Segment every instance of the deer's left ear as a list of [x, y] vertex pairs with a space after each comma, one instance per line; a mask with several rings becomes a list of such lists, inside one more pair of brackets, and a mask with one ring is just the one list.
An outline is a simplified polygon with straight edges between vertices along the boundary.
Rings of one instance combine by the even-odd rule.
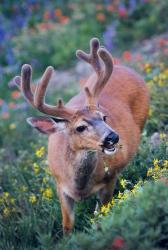
[[35, 128], [42, 133], [49, 134], [59, 131], [65, 128], [66, 127], [65, 123], [68, 121], [62, 119], [52, 118], [40, 116], [38, 117], [31, 117], [27, 118], [27, 122], [34, 128]]

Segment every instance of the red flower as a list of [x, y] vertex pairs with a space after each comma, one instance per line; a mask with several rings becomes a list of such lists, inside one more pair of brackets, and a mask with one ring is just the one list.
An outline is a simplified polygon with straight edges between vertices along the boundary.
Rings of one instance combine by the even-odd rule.
[[125, 244], [125, 243], [124, 239], [120, 236], [118, 236], [113, 240], [112, 245], [112, 249], [114, 250], [118, 250], [122, 248]]
[[126, 17], [127, 15], [127, 10], [126, 9], [122, 7], [123, 8], [119, 8], [118, 13], [119, 16], [122, 17]]
[[107, 9], [109, 12], [113, 12], [115, 8], [114, 7], [113, 5], [109, 5], [108, 4]]
[[122, 54], [123, 59], [127, 61], [131, 61], [131, 59], [132, 57], [130, 52], [128, 51], [123, 52], [123, 56]]
[[14, 99], [18, 99], [20, 96], [20, 92], [18, 91], [13, 91], [11, 94], [12, 98]]
[[97, 20], [101, 22], [104, 22], [105, 18], [105, 15], [102, 13], [98, 13], [96, 16]]
[[65, 16], [61, 16], [60, 19], [60, 23], [63, 24], [67, 24], [69, 21], [69, 17]]

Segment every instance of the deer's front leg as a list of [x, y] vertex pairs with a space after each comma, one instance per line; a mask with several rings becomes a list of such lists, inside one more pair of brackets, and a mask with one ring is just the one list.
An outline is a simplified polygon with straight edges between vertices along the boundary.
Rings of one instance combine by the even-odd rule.
[[115, 187], [117, 178], [116, 177], [115, 175], [112, 180], [110, 182], [106, 183], [105, 187], [100, 190], [99, 193], [99, 197], [100, 201], [102, 204], [103, 205], [109, 204], [107, 203], [110, 202], [112, 199]]
[[66, 234], [70, 233], [71, 232], [74, 225], [74, 200], [63, 192], [58, 188], [58, 194], [61, 206], [62, 218], [63, 233]]

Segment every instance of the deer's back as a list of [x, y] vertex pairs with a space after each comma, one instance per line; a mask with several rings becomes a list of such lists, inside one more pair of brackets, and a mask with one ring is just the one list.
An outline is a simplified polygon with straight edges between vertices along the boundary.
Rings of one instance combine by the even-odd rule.
[[[148, 91], [143, 80], [140, 75], [133, 70], [127, 67], [119, 65], [114, 65], [113, 72], [111, 76], [103, 90], [99, 98], [99, 104], [104, 108], [114, 117], [119, 117], [124, 119], [128, 119], [130, 115], [133, 116], [134, 121], [138, 125], [140, 129], [142, 129], [147, 116], [149, 105], [149, 100]], [[84, 91], [81, 91], [77, 96], [73, 97], [67, 105], [71, 107], [79, 107], [84, 104], [85, 100]], [[96, 76], [94, 73], [88, 80], [85, 85], [91, 88], [95, 82]]]

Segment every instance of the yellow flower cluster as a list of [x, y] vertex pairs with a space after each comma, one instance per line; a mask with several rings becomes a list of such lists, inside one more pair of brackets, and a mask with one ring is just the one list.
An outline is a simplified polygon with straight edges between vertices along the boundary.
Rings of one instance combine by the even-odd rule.
[[167, 139], [167, 135], [164, 133], [160, 133], [160, 139], [163, 140]]
[[[116, 203], [117, 202], [119, 204], [124, 200], [131, 196], [131, 195], [135, 195], [142, 186], [143, 185], [143, 181], [141, 179], [137, 184], [136, 183], [131, 191], [127, 190], [125, 190], [122, 194], [119, 190], [118, 196], [117, 197], [112, 199], [113, 200], [106, 205], [103, 205], [100, 210], [100, 211], [97, 215], [97, 217], [101, 217], [107, 215], [107, 214]], [[120, 185], [122, 183], [125, 187], [128, 182], [128, 181], [123, 179], [120, 181]]]
[[49, 187], [45, 188], [47, 189], [42, 190], [42, 194], [43, 198], [48, 199], [46, 200], [50, 200], [53, 196], [53, 193], [51, 188]]
[[33, 163], [33, 170], [35, 174], [38, 174], [40, 172], [40, 168], [38, 164], [37, 163]]
[[37, 198], [35, 194], [31, 194], [29, 197], [29, 201], [31, 204], [35, 204], [37, 202]]
[[37, 151], [36, 149], [35, 155], [39, 158], [40, 158], [44, 155], [45, 151], [45, 148], [44, 147], [40, 147]]
[[167, 72], [168, 70], [167, 69], [165, 70], [157, 75], [156, 74], [153, 78], [154, 83], [158, 84], [161, 88], [162, 87], [166, 85], [167, 79], [168, 77]]
[[3, 210], [3, 215], [4, 217], [8, 217], [10, 213], [10, 209], [7, 207], [6, 206]]
[[3, 217], [6, 218], [13, 212], [16, 212], [15, 203], [15, 199], [12, 197], [11, 196], [8, 192], [3, 192], [0, 196], [0, 209], [2, 212]]
[[152, 67], [150, 63], [146, 63], [144, 66], [144, 69], [146, 73], [150, 73], [152, 69]]
[[162, 160], [154, 159], [153, 162], [153, 166], [155, 167], [150, 167], [148, 170], [147, 175], [148, 177], [152, 177], [155, 181], [156, 180], [160, 179], [164, 177], [168, 177], [168, 160]]

